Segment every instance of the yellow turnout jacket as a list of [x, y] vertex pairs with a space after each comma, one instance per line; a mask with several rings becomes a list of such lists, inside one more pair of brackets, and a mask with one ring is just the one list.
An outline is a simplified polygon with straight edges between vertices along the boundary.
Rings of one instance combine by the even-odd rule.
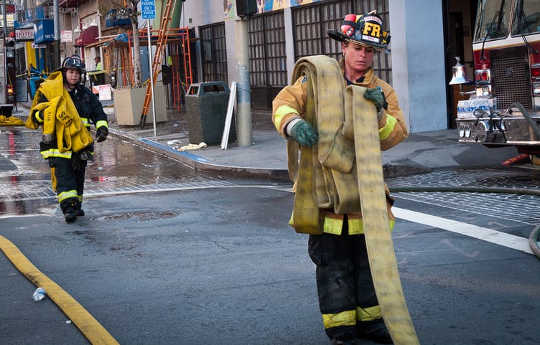
[[[356, 178], [356, 164], [354, 160], [354, 145], [349, 144], [354, 141], [353, 128], [347, 114], [341, 117], [329, 118], [327, 114], [319, 114], [312, 124], [319, 132], [319, 142], [313, 150], [315, 161], [312, 167], [300, 166], [299, 169], [311, 169], [314, 180], [312, 190], [314, 202], [317, 206], [320, 217], [317, 231], [302, 231], [302, 226], [293, 223], [294, 213], [290, 223], [298, 232], [307, 232], [313, 234], [328, 233], [341, 234], [344, 219], [347, 214], [349, 234], [363, 234], [361, 214]], [[313, 113], [313, 108], [323, 109], [321, 102], [335, 103], [326, 94], [330, 88], [347, 88], [347, 83], [343, 75], [343, 62], [338, 67], [334, 66], [323, 73], [340, 73], [339, 77], [329, 78], [336, 81], [336, 85], [317, 85], [316, 81], [309, 80], [318, 72], [312, 72], [296, 77], [294, 83], [282, 89], [273, 102], [272, 120], [278, 132], [287, 139], [286, 127], [289, 122], [295, 119], [306, 118], [306, 112]], [[396, 93], [390, 85], [376, 76], [371, 68], [364, 76], [362, 81], [353, 82], [353, 84], [367, 88], [381, 87], [385, 95], [388, 105], [384, 115], [379, 122], [379, 134], [381, 150], [386, 150], [396, 145], [407, 137], [408, 133], [402, 112], [399, 106]], [[388, 215], [393, 225], [389, 192], [386, 187], [388, 198]], [[289, 162], [299, 160], [289, 152]], [[320, 64], [321, 58], [315, 57], [314, 65]], [[297, 206], [298, 192], [295, 201], [295, 209], [300, 210]], [[345, 100], [340, 100], [335, 104], [344, 104]], [[337, 135], [327, 135], [329, 130]], [[296, 75], [299, 65], [300, 61], [295, 68]], [[322, 67], [328, 61], [323, 59]], [[303, 174], [297, 174], [294, 178]], [[296, 186], [298, 181], [294, 180]]]

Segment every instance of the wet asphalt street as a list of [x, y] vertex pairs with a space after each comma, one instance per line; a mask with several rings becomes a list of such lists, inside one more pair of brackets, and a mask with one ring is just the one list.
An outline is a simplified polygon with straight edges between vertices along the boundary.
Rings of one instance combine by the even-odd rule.
[[[50, 187], [48, 165], [40, 158], [38, 148], [39, 134], [22, 128], [4, 129], [0, 133], [0, 233], [14, 243], [36, 267], [74, 297], [122, 344], [136, 345], [203, 344], [329, 344], [322, 329], [318, 308], [313, 265], [307, 255], [307, 238], [287, 228], [292, 201], [289, 185], [282, 182], [227, 178], [197, 173], [174, 161], [113, 137], [96, 147], [96, 160], [87, 170], [84, 208], [87, 215], [70, 226], [64, 222]], [[404, 292], [421, 344], [446, 345], [531, 345], [540, 343], [538, 320], [540, 313], [540, 261], [526, 252], [443, 229], [444, 225], [426, 224], [424, 217], [397, 218], [393, 235]], [[395, 206], [404, 214], [411, 211], [490, 229], [525, 240], [531, 230], [540, 223], [540, 198], [533, 196], [451, 193], [397, 193]], [[13, 345], [42, 344], [89, 344], [84, 337], [49, 298], [37, 303], [31, 299], [35, 286], [19, 273], [4, 255], [0, 256], [0, 344]], [[436, 171], [428, 174], [392, 179], [390, 185], [431, 184], [493, 184], [503, 182], [509, 185], [528, 186], [536, 183], [536, 175], [513, 170], [491, 171]]]

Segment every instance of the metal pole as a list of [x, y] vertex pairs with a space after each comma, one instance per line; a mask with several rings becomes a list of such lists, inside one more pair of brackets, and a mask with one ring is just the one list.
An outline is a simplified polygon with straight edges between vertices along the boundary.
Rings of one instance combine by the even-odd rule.
[[[98, 35], [100, 39], [102, 35], [101, 18], [102, 14], [100, 12], [98, 8], [97, 14], [98, 19], [97, 23], [98, 27]], [[103, 67], [105, 63], [103, 57], [103, 47], [101, 44], [99, 47], [100, 61], [102, 65], [102, 69], [104, 69]]]
[[[85, 60], [85, 54], [84, 47], [82, 46], [80, 47], [81, 55], [82, 59]], [[83, 31], [82, 28], [82, 19], [79, 18], [79, 29], [80, 31], [79, 38]]]
[[150, 27], [150, 21], [151, 20], [147, 19], [147, 36], [148, 40], [149, 70], [151, 86], [151, 90], [152, 98], [151, 97], [152, 105], [153, 125], [154, 137], [158, 136], [157, 135], [156, 128], [155, 102], [154, 91], [153, 72], [152, 67], [152, 50], [151, 46]]
[[238, 141], [239, 146], [250, 146], [252, 137], [252, 127], [250, 90], [249, 69], [249, 57], [248, 52], [249, 48], [248, 33], [248, 22], [244, 19], [236, 20], [236, 34], [237, 40], [235, 40], [235, 49], [237, 52], [239, 79], [238, 86]]
[[1, 103], [7, 103], [7, 60], [6, 55], [7, 57], [6, 38], [7, 23], [6, 12], [6, 0], [2, 0], [3, 24], [2, 31], [3, 37], [2, 35], [3, 41], [3, 53], [2, 51], [3, 56], [2, 61], [3, 69], [3, 73], [2, 80], [0, 80], [0, 89], [2, 90], [2, 94], [0, 98]]
[[61, 66], [60, 65], [60, 34], [59, 11], [58, 0], [53, 0], [54, 22], [54, 27], [55, 43], [54, 47], [55, 51], [55, 67]]
[[55, 40], [57, 40], [57, 42], [60, 38], [59, 23], [59, 13], [58, 0], [53, 0], [54, 21], [54, 30]]

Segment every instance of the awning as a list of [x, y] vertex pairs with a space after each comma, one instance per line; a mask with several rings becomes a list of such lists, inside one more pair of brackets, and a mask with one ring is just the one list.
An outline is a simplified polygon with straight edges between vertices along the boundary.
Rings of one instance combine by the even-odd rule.
[[108, 46], [111, 44], [120, 44], [118, 45], [127, 44], [128, 42], [128, 37], [126, 33], [118, 33], [120, 34], [107, 35], [102, 37], [98, 37], [98, 39], [96, 42], [86, 45], [86, 48], [104, 46]]
[[54, 35], [54, 23], [52, 19], [45, 19], [36, 21], [35, 25], [34, 36], [34, 42], [37, 44], [50, 42], [54, 41], [55, 36]]
[[104, 38], [106, 39], [102, 39], [90, 44], [86, 45], [86, 48], [97, 47], [101, 46], [106, 45], [111, 42], [114, 41], [114, 38]]
[[98, 41], [98, 27], [96, 26], [91, 26], [86, 29], [82, 31], [79, 38], [79, 42], [81, 46], [87, 46]]
[[78, 0], [59, 0], [58, 2], [58, 6], [60, 7], [67, 8], [71, 8], [78, 7]]

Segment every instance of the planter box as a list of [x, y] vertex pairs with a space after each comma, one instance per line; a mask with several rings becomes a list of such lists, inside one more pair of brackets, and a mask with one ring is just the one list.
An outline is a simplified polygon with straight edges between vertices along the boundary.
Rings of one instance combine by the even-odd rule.
[[[122, 89], [117, 89], [113, 91], [115, 116], [118, 125], [139, 125], [140, 117], [143, 107], [146, 89], [146, 88], [126, 88]], [[166, 95], [167, 87], [160, 83], [155, 85], [154, 89], [156, 122], [162, 122], [167, 121], [167, 106]], [[145, 123], [153, 123], [151, 103], [147, 114]]]

